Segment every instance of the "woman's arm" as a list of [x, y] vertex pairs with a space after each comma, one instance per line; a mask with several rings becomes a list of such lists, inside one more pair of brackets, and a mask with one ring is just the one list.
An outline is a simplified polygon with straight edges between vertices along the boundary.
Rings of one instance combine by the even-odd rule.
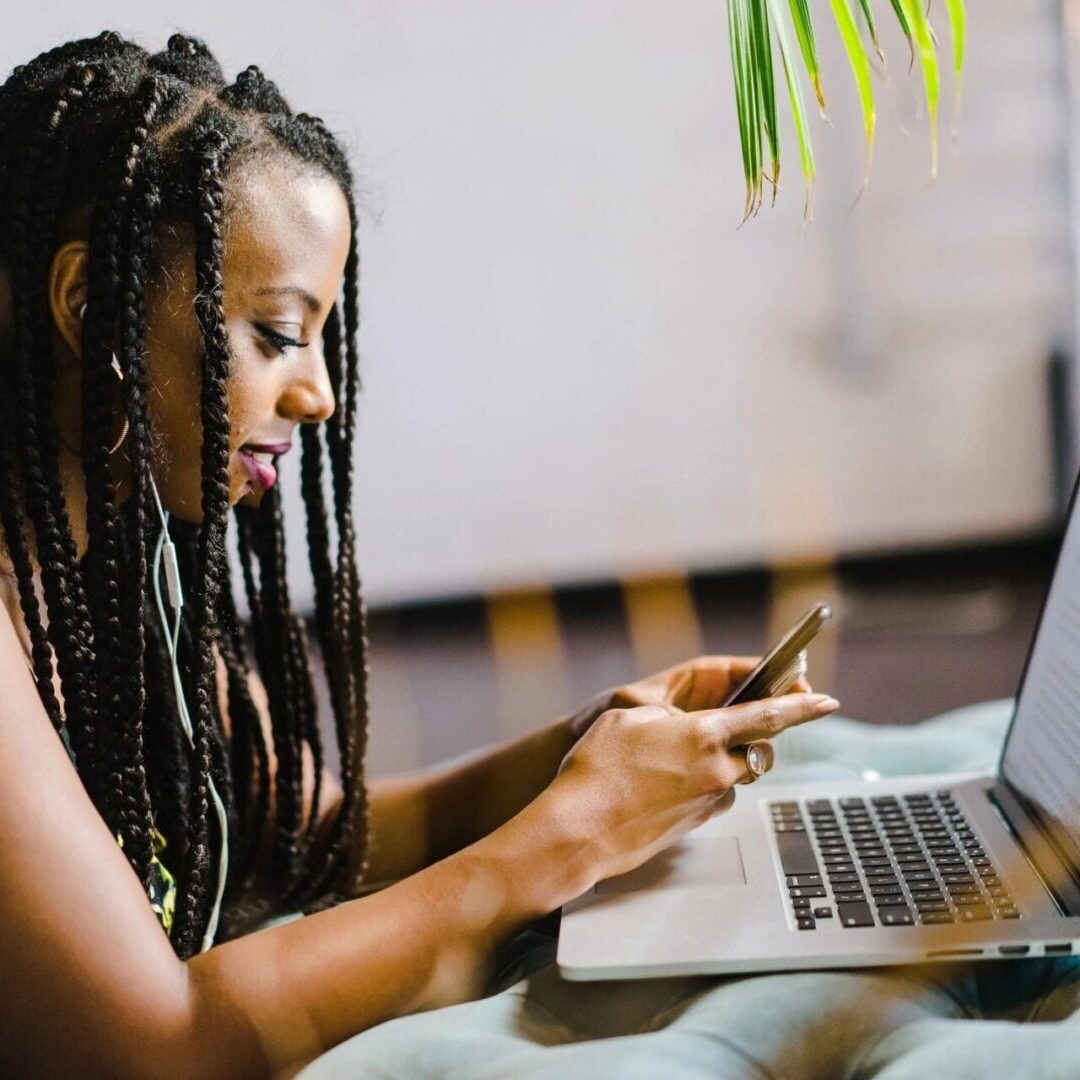
[[[758, 657], [707, 655], [688, 660], [651, 676], [601, 692], [576, 711], [514, 741], [482, 749], [468, 759], [422, 774], [372, 783], [372, 858], [367, 879], [373, 882], [399, 878], [452, 853], [490, 833], [521, 810], [553, 780], [565, 755], [599, 715], [608, 709], [656, 704], [671, 705], [686, 711], [716, 708], [759, 661]], [[810, 684], [800, 676], [788, 692], [811, 692]]]
[[[575, 712], [508, 743], [481, 749], [466, 760], [421, 772], [371, 780], [368, 784], [370, 822], [367, 883], [376, 886], [405, 877], [489, 834], [517, 813], [549, 784], [566, 754], [594, 720], [608, 708], [668, 703], [686, 711], [716, 708], [734, 684], [749, 674], [760, 658], [710, 655], [697, 657], [640, 680], [603, 691]], [[343, 795], [338, 781], [324, 768], [318, 834], [321, 838], [334, 818]], [[249, 690], [260, 715], [274, 774], [272, 740], [266, 691], [256, 672], [249, 673]], [[314, 773], [310, 755], [305, 752], [303, 784], [305, 815], [312, 801]], [[217, 659], [221, 708], [228, 731], [224, 662]], [[810, 684], [801, 677], [789, 689], [809, 693]]]
[[183, 962], [177, 959], [125, 857], [91, 803], [48, 720], [7, 611], [0, 613], [0, 823], [0, 1075], [72, 1075], [115, 1078], [287, 1076], [342, 1040], [388, 1018], [473, 998], [486, 983], [493, 951], [527, 924], [590, 887], [596, 880], [630, 870], [729, 803], [733, 785], [746, 778], [745, 761], [726, 748], [772, 735], [835, 708], [837, 703], [802, 695], [698, 714], [660, 706], [608, 711], [582, 736], [556, 780], [523, 810], [482, 840], [382, 891], [271, 929], [256, 931]]
[[388, 1018], [474, 997], [484, 985], [493, 949], [528, 923], [588, 886], [583, 850], [539, 804], [481, 843], [381, 892], [287, 925], [250, 934], [184, 962], [177, 959], [134, 873], [82, 787], [44, 711], [9, 616], [0, 611], [0, 684], [6, 688], [0, 710], [0, 798], [0, 1075], [71, 1075], [118, 1078], [263, 1076], [289, 1072], [346, 1037]]

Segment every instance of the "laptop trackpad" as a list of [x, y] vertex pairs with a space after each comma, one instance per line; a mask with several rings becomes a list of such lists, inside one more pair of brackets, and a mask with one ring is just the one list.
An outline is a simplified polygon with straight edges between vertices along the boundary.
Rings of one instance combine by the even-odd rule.
[[713, 886], [729, 886], [744, 885], [746, 880], [738, 840], [734, 836], [681, 841], [661, 852], [635, 870], [598, 882], [594, 889], [597, 894], [611, 894], [641, 890], [661, 885], [665, 887], [702, 885]]

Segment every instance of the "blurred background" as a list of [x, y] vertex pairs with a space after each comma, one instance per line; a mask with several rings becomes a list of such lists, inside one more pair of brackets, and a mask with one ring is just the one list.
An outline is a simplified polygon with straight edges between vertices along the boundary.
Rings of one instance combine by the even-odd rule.
[[[891, 21], [882, 36], [886, 52], [872, 180], [857, 205], [865, 148], [851, 73], [825, 3], [816, 15], [831, 127], [813, 117], [819, 179], [808, 229], [791, 127], [781, 129], [787, 172], [776, 204], [742, 226], [743, 180], [724, 4], [718, 0], [456, 0], [332, 0], [302, 9], [282, 2], [154, 4], [40, 2], [6, 17], [0, 55], [3, 72], [58, 42], [111, 27], [157, 50], [175, 29], [205, 37], [230, 76], [257, 62], [297, 109], [318, 113], [348, 146], [358, 179], [362, 229], [362, 384], [358, 428], [356, 521], [371, 632], [372, 775], [416, 767], [534, 728], [602, 690], [704, 652], [759, 653], [816, 598], [830, 602], [836, 617], [810, 651], [810, 680], [841, 699], [843, 714], [876, 723], [912, 723], [947, 708], [1014, 692], [1048, 577], [1076, 466], [1076, 184], [1079, 179], [1074, 0], [971, 0], [963, 113], [955, 127], [950, 79], [942, 87], [942, 165], [933, 182], [921, 79]], [[284, 462], [293, 598], [302, 611], [312, 606], [295, 461]]]

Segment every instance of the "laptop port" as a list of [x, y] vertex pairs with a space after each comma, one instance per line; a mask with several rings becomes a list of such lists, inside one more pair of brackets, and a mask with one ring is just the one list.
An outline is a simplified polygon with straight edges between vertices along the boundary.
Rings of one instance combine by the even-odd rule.
[[1055, 955], [1068, 954], [1072, 952], [1072, 944], [1067, 942], [1065, 943], [1047, 944], [1044, 951], [1046, 955]]
[[1019, 956], [1026, 955], [1030, 950], [1030, 946], [1026, 944], [1020, 945], [1005, 945], [999, 946], [999, 951], [1002, 956]]

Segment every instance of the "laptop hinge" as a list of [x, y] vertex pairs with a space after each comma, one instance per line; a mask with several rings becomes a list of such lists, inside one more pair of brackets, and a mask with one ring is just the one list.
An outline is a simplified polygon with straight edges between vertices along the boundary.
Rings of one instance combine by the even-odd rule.
[[986, 793], [1031, 865], [1063, 914], [1070, 916], [1080, 915], [1080, 889], [1069, 867], [1047, 837], [1042, 827], [1008, 783], [999, 779]]

